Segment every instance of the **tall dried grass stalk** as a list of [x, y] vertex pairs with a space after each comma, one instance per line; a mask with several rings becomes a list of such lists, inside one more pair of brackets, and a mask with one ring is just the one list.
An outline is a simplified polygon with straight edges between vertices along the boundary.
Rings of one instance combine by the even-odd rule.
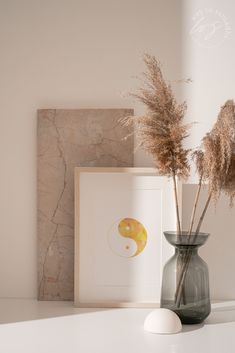
[[204, 158], [203, 168], [206, 180], [208, 181], [209, 189], [215, 201], [217, 201], [222, 191], [230, 198], [231, 204], [235, 195], [235, 119], [235, 105], [232, 100], [228, 100], [221, 108], [218, 118], [212, 130], [203, 138]]
[[[198, 193], [201, 188], [201, 183], [204, 178], [208, 183], [209, 189], [208, 196], [193, 237], [192, 243], [195, 241], [199, 233], [212, 197], [216, 202], [223, 191], [230, 199], [230, 205], [232, 205], [235, 194], [235, 141], [235, 105], [232, 100], [228, 100], [222, 107], [218, 116], [218, 118], [213, 128], [203, 139], [203, 145], [204, 151], [201, 150], [195, 151], [193, 156], [195, 161], [196, 167], [199, 176]], [[176, 304], [179, 308], [182, 299], [184, 284], [184, 282], [191, 256], [191, 253], [188, 251], [185, 258], [184, 264], [180, 273], [176, 291]], [[192, 227], [198, 200], [196, 195], [196, 198], [193, 209], [193, 214], [190, 225], [189, 236], [191, 235]]]
[[198, 172], [199, 179], [197, 191], [196, 193], [194, 202], [191, 216], [190, 220], [190, 224], [188, 234], [190, 238], [190, 236], [192, 232], [196, 214], [197, 206], [198, 206], [199, 198], [201, 190], [204, 173], [203, 167], [204, 157], [204, 153], [203, 153], [200, 149], [196, 150], [192, 153], [192, 159], [195, 163], [196, 167], [197, 174]]
[[183, 141], [188, 135], [189, 124], [184, 124], [183, 120], [186, 109], [186, 102], [178, 103], [173, 94], [170, 84], [166, 83], [161, 70], [161, 65], [154, 56], [145, 54], [144, 59], [146, 70], [143, 74], [141, 87], [137, 93], [132, 93], [131, 95], [145, 105], [147, 109], [145, 116], [128, 117], [122, 122], [128, 125], [135, 123], [137, 139], [142, 147], [147, 153], [152, 155], [157, 169], [160, 175], [164, 175], [173, 178], [175, 196], [177, 220], [177, 227], [179, 234], [181, 231], [179, 212], [179, 205], [176, 184], [176, 178], [181, 179], [187, 179], [190, 170], [188, 160], [189, 150], [184, 148]]

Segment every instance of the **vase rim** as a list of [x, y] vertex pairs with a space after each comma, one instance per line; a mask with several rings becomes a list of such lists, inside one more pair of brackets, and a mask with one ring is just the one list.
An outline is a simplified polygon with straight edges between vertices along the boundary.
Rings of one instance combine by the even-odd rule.
[[[188, 231], [181, 231], [181, 232], [179, 235], [177, 231], [165, 231], [162, 233], [172, 235], [184, 236], [188, 236]], [[198, 235], [204, 236], [208, 236], [207, 237], [211, 234], [207, 232], [199, 232]], [[196, 234], [196, 232], [191, 232], [191, 236], [197, 235]]]
[[177, 247], [178, 246], [189, 246], [198, 247], [203, 245], [207, 240], [210, 234], [208, 233], [203, 232], [199, 232], [198, 235], [196, 232], [192, 232], [190, 236], [188, 235], [188, 231], [184, 231], [179, 234], [175, 231], [164, 231], [164, 234], [167, 241], [172, 245]]

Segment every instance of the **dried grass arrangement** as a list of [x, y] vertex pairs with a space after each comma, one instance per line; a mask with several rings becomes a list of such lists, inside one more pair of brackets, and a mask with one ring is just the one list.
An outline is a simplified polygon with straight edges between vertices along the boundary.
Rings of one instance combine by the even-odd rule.
[[[187, 106], [185, 102], [178, 103], [172, 91], [171, 85], [165, 81], [159, 61], [153, 56], [147, 54], [143, 57], [146, 69], [142, 77], [142, 84], [137, 93], [131, 93], [132, 96], [145, 105], [146, 109], [146, 114], [142, 116], [127, 117], [121, 122], [127, 125], [135, 123], [137, 137], [139, 144], [145, 151], [153, 156], [156, 167], [160, 174], [173, 178], [177, 220], [177, 230], [180, 237], [182, 231], [180, 222], [178, 198], [176, 185], [177, 179], [185, 181], [188, 177], [190, 172], [190, 159], [194, 160], [198, 176], [198, 186], [192, 211], [188, 233], [188, 240], [190, 244], [190, 238], [195, 238], [199, 233], [209, 205], [212, 199], [216, 202], [223, 191], [229, 198], [232, 206], [235, 194], [235, 101], [229, 100], [222, 106], [216, 122], [210, 132], [206, 134], [202, 141], [201, 148], [195, 151], [191, 151], [185, 148], [183, 144], [185, 138], [188, 136], [190, 125], [184, 123], [184, 117]], [[198, 223], [194, 229], [195, 218], [202, 185], [204, 183], [208, 183], [208, 197]], [[176, 301], [179, 305], [181, 298], [184, 277], [187, 270], [187, 264], [191, 257], [185, 258], [185, 263], [180, 277], [176, 294]]]

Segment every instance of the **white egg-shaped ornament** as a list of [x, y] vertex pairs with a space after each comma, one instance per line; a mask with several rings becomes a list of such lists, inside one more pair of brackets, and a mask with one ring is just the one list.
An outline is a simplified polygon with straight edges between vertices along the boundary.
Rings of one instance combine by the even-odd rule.
[[159, 308], [152, 311], [146, 318], [144, 324], [144, 330], [151, 333], [160, 334], [174, 334], [180, 332], [182, 329], [182, 325], [180, 320], [178, 316], [172, 311], [168, 309], [163, 308]]

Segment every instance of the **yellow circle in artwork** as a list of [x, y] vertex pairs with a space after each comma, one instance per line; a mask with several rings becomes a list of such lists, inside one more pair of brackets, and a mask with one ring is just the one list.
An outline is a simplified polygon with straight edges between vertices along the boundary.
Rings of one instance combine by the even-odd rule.
[[[147, 232], [145, 228], [142, 223], [141, 223], [135, 219], [131, 218], [124, 218], [119, 222], [118, 227], [119, 234], [124, 237], [127, 238], [134, 240], [136, 244], [137, 248], [136, 252], [130, 257], [133, 257], [139, 255], [144, 249], [147, 243]], [[130, 247], [126, 247], [127, 250]]]

